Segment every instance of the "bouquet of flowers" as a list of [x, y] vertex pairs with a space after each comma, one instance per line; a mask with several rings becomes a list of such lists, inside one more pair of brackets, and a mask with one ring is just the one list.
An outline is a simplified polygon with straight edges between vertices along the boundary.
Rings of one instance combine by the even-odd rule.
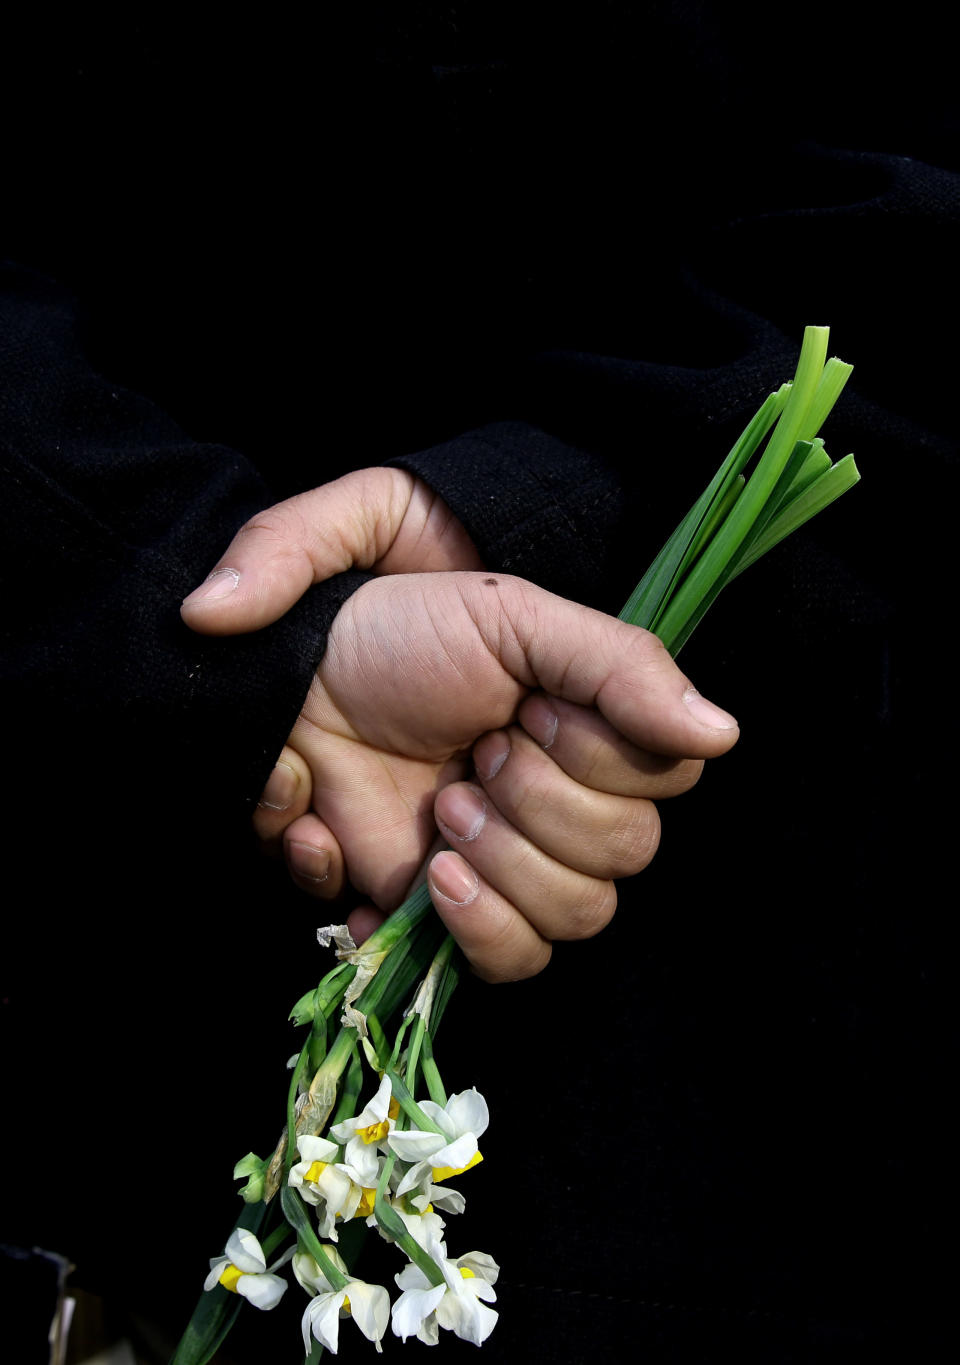
[[[387, 1332], [436, 1344], [441, 1327], [479, 1346], [495, 1327], [497, 1263], [485, 1251], [449, 1254], [445, 1218], [462, 1214], [465, 1202], [457, 1181], [482, 1159], [479, 1143], [488, 1125], [488, 1106], [475, 1088], [448, 1094], [433, 1053], [436, 1032], [458, 978], [458, 951], [433, 912], [426, 887], [421, 887], [359, 948], [339, 924], [318, 930], [321, 946], [335, 945], [337, 965], [296, 1002], [290, 1018], [306, 1032], [292, 1062], [284, 1130], [273, 1154], [244, 1156], [235, 1167], [245, 1205], [221, 1256], [212, 1258], [202, 1297], [174, 1356], [173, 1365], [201, 1365], [210, 1360], [234, 1324], [244, 1301], [263, 1311], [275, 1306], [290, 1285], [278, 1271], [288, 1265], [306, 1297], [301, 1329], [307, 1365], [338, 1346], [340, 1322], [347, 1317], [378, 1349]], [[808, 327], [793, 380], [768, 396], [710, 482], [656, 557], [621, 612], [621, 619], [654, 632], [675, 656], [724, 585], [855, 483], [859, 477], [852, 455], [832, 463], [818, 433], [852, 371], [847, 363], [826, 357], [828, 328]], [[372, 1227], [403, 1256], [394, 1302], [384, 1286], [365, 1282], [353, 1272], [365, 1228]]]

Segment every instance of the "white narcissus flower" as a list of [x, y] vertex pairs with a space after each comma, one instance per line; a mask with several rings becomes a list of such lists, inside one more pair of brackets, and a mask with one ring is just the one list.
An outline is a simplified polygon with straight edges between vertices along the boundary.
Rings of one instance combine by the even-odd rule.
[[430, 1182], [438, 1182], [462, 1173], [482, 1160], [478, 1147], [478, 1138], [485, 1132], [489, 1122], [489, 1114], [485, 1099], [474, 1089], [451, 1095], [444, 1107], [426, 1099], [420, 1102], [420, 1107], [442, 1132], [438, 1133], [417, 1129], [390, 1132], [387, 1138], [388, 1145], [403, 1161], [413, 1163], [400, 1183], [397, 1193], [402, 1195], [415, 1188], [425, 1191]]
[[[305, 1354], [309, 1355], [311, 1348], [311, 1335], [333, 1354], [337, 1353], [340, 1318], [351, 1316], [363, 1334], [374, 1343], [378, 1352], [382, 1352], [381, 1341], [388, 1326], [390, 1307], [389, 1296], [385, 1287], [350, 1278], [346, 1288], [338, 1290], [333, 1288], [311, 1255], [299, 1252], [293, 1259], [293, 1269], [298, 1282], [313, 1295], [301, 1319]], [[325, 1250], [343, 1274], [347, 1275], [346, 1266], [334, 1248], [326, 1246]]]
[[365, 1217], [372, 1213], [379, 1172], [379, 1162], [374, 1149], [371, 1162], [365, 1160], [363, 1170], [359, 1172], [353, 1165], [334, 1161], [340, 1150], [337, 1144], [319, 1136], [301, 1135], [296, 1142], [302, 1159], [291, 1168], [287, 1183], [297, 1188], [305, 1201], [315, 1206], [324, 1203], [324, 1214], [318, 1217], [321, 1237], [337, 1240], [335, 1221], [337, 1217], [348, 1220], [354, 1217]]
[[378, 1146], [385, 1141], [393, 1129], [399, 1108], [392, 1096], [391, 1081], [384, 1075], [376, 1094], [360, 1113], [333, 1126], [329, 1131], [330, 1137], [344, 1148], [344, 1164], [353, 1168], [358, 1174], [362, 1185], [376, 1185], [379, 1166], [377, 1155]]
[[440, 1328], [451, 1330], [460, 1338], [479, 1345], [489, 1336], [497, 1322], [498, 1313], [485, 1305], [496, 1300], [494, 1286], [500, 1269], [488, 1254], [473, 1251], [453, 1261], [447, 1258], [445, 1244], [429, 1238], [426, 1249], [444, 1275], [444, 1285], [433, 1286], [421, 1269], [411, 1262], [394, 1279], [402, 1292], [392, 1308], [392, 1326], [395, 1334], [405, 1340], [413, 1334], [428, 1345], [437, 1344]]
[[223, 1256], [210, 1259], [210, 1269], [204, 1284], [204, 1290], [211, 1290], [218, 1284], [246, 1299], [262, 1310], [269, 1310], [276, 1306], [287, 1287], [287, 1281], [271, 1272], [288, 1261], [293, 1254], [291, 1250], [268, 1268], [260, 1243], [254, 1234], [245, 1229], [235, 1229], [229, 1239]]

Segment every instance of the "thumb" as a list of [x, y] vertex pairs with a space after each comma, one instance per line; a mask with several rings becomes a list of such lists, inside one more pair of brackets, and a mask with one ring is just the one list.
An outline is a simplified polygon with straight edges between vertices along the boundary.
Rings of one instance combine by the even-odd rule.
[[312, 585], [355, 566], [370, 567], [388, 551], [400, 527], [415, 487], [412, 476], [400, 470], [377, 467], [358, 471], [277, 504], [256, 515], [240, 529], [204, 582], [184, 599], [180, 612], [187, 626], [200, 633], [220, 635], [252, 632], [280, 618]]
[[647, 631], [549, 593], [533, 585], [504, 576], [495, 579], [477, 574], [469, 577], [469, 606], [485, 643], [515, 679], [568, 701], [597, 708], [618, 732], [640, 748], [669, 756], [708, 758], [724, 753], [735, 743], [739, 732], [735, 718], [699, 694], [657, 637]]

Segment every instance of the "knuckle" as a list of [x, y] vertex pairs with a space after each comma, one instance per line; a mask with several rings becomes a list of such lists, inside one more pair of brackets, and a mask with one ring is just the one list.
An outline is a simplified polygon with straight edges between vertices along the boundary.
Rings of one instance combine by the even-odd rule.
[[306, 554], [305, 545], [307, 530], [303, 517], [288, 503], [266, 509], [249, 520], [236, 535], [240, 542], [254, 538], [267, 547], [273, 555], [295, 558], [300, 558]]
[[531, 927], [515, 909], [504, 905], [485, 916], [481, 927], [475, 922], [469, 935], [456, 935], [475, 973], [488, 982], [495, 983], [523, 980], [538, 974], [548, 963], [552, 950], [550, 944], [534, 932]]
[[664, 794], [669, 796], [682, 794], [692, 789], [700, 779], [706, 762], [701, 759], [688, 759], [678, 762], [664, 780], [668, 789]]
[[475, 954], [471, 959], [471, 964], [476, 975], [490, 984], [502, 984], [529, 979], [538, 974], [547, 966], [552, 955], [551, 944], [543, 942], [534, 949], [529, 950], [519, 955], [511, 955], [504, 958]]
[[612, 876], [630, 875], [643, 869], [652, 859], [659, 845], [660, 831], [660, 820], [655, 805], [649, 801], [639, 799], [632, 801], [620, 820], [607, 827], [604, 839], [604, 855]]
[[617, 891], [613, 882], [595, 879], [586, 880], [577, 899], [572, 902], [564, 918], [563, 933], [556, 936], [571, 940], [579, 940], [593, 937], [602, 931], [612, 919], [617, 905]]

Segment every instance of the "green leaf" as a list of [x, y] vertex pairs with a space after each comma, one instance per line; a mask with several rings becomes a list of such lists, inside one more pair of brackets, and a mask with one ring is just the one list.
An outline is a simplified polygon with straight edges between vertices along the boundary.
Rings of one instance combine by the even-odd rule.
[[823, 327], [807, 327], [805, 331], [796, 373], [787, 399], [764, 453], [727, 518], [672, 596], [657, 625], [657, 633], [671, 652], [675, 654], [690, 632], [722, 587], [724, 572], [745, 539], [784, 470], [806, 425], [824, 366], [828, 329]]
[[785, 406], [789, 396], [790, 385], [784, 385], [775, 393], [770, 395], [752, 419], [705, 490], [658, 554], [620, 613], [620, 619], [650, 629], [699, 546], [697, 537], [701, 527], [710, 523], [713, 512], [724, 500], [730, 488], [754, 454]]
[[749, 553], [739, 562], [727, 581], [730, 581], [764, 554], [858, 482], [860, 477], [853, 455], [848, 455], [839, 460], [823, 473], [801, 493], [786, 504], [778, 515], [767, 525], [762, 536], [751, 544]]

